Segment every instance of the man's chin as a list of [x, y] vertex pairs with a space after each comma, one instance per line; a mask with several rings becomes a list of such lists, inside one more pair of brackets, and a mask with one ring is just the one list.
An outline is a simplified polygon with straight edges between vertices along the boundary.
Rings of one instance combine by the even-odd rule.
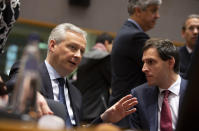
[[150, 82], [147, 82], [149, 86], [154, 86], [154, 83]]

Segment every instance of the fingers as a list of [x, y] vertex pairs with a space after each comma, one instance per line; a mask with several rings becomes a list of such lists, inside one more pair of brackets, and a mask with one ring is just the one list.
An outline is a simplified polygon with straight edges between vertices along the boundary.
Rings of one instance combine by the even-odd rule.
[[136, 110], [136, 108], [132, 108], [134, 109], [131, 109], [125, 112], [125, 114], [126, 116], [135, 112]]
[[42, 103], [42, 102], [38, 104], [38, 109], [37, 107], [38, 111], [37, 110], [38, 114], [38, 117], [40, 117], [44, 115], [53, 115], [54, 114], [48, 106], [47, 103]]
[[39, 93], [37, 93], [37, 103], [38, 117], [40, 117], [44, 115], [48, 115], [46, 114], [52, 115], [53, 113], [49, 107], [46, 101], [43, 96]]
[[130, 94], [125, 96], [119, 101], [120, 104], [123, 103], [128, 100], [132, 98], [132, 95]]
[[128, 100], [124, 103], [124, 106], [128, 109], [136, 105], [137, 104], [138, 104], [137, 98], [134, 97]]
[[123, 101], [122, 105], [125, 116], [129, 115], [130, 114], [135, 112], [136, 110], [137, 109], [132, 107], [135, 106], [137, 104], [138, 104], [137, 98], [133, 97], [132, 96], [131, 94], [131, 98], [130, 98], [125, 101]]
[[122, 105], [125, 110], [127, 110], [131, 108], [137, 104], [138, 104], [137, 98], [133, 97], [134, 98], [131, 98], [123, 102]]
[[48, 106], [46, 102], [45, 104], [43, 103], [41, 107], [41, 110], [43, 115], [48, 115], [46, 114], [51, 115], [53, 114], [53, 113]]

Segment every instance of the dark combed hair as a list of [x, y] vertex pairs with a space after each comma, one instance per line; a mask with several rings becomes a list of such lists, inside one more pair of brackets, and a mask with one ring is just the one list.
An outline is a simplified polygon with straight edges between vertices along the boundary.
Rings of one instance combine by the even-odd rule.
[[155, 38], [147, 40], [143, 48], [143, 52], [150, 48], [156, 48], [161, 59], [164, 61], [171, 59], [173, 57], [175, 59], [174, 72], [178, 73], [179, 71], [179, 55], [178, 51], [176, 47], [173, 43], [173, 42], [167, 39], [158, 39]]
[[113, 39], [113, 37], [107, 33], [105, 33], [107, 32], [103, 33], [97, 37], [96, 42], [97, 43], [103, 43], [104, 45], [106, 39], [109, 43], [112, 43]]

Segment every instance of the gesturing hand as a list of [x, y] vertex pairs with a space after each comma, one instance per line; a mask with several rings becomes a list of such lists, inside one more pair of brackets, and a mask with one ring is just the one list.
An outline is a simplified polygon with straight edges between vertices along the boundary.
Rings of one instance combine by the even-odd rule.
[[119, 121], [125, 117], [126, 116], [130, 114], [135, 112], [136, 110], [136, 108], [131, 108], [134, 106], [137, 104], [138, 104], [137, 98], [131, 96], [133, 95], [130, 94], [128, 95], [127, 95], [120, 100], [112, 106], [105, 111], [101, 116], [101, 119], [105, 122], [115, 123]]

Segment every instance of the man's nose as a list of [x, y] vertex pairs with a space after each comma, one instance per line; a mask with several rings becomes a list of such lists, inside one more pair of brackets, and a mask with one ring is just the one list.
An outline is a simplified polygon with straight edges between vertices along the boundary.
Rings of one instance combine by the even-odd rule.
[[195, 27], [193, 31], [194, 33], [195, 34], [199, 34], [199, 28], [197, 27], [196, 28]]
[[142, 72], [146, 72], [147, 71], [147, 67], [145, 63], [144, 63], [142, 68]]
[[160, 18], [160, 15], [158, 11], [156, 14], [156, 18]]
[[82, 57], [80, 49], [76, 51], [74, 55], [76, 57], [81, 58]]

